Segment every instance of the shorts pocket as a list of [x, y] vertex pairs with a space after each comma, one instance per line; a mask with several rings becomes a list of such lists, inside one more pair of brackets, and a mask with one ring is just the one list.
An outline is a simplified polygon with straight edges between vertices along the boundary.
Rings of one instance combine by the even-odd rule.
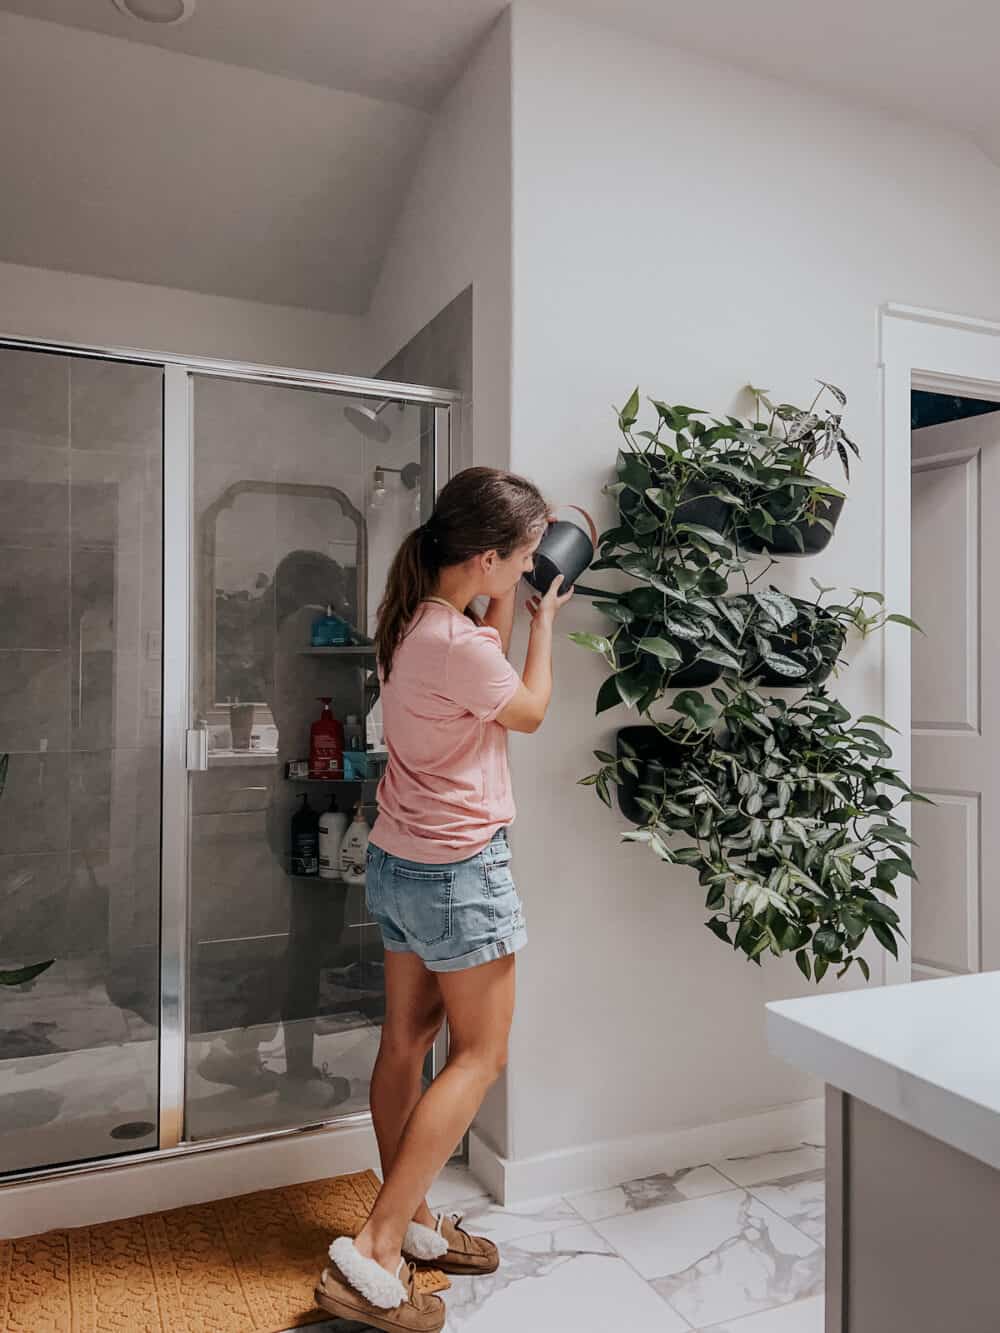
[[428, 946], [443, 942], [451, 936], [455, 871], [427, 867], [419, 869], [397, 864], [392, 869], [397, 917], [405, 932], [419, 943]]
[[502, 896], [514, 891], [514, 883], [510, 866], [510, 860], [509, 855], [504, 861], [486, 863], [485, 870], [487, 887], [491, 896]]
[[523, 905], [515, 885], [511, 871], [508, 857], [500, 863], [487, 864], [485, 868], [486, 887], [495, 928], [504, 935], [510, 934], [524, 925]]

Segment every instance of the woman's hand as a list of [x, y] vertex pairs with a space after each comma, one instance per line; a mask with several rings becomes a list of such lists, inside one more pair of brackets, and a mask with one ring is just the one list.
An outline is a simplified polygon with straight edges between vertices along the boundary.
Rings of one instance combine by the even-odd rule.
[[556, 574], [544, 596], [535, 594], [528, 598], [526, 605], [533, 622], [538, 618], [551, 624], [558, 610], [568, 603], [573, 595], [573, 587], [564, 593], [559, 592], [564, 579], [561, 574]]

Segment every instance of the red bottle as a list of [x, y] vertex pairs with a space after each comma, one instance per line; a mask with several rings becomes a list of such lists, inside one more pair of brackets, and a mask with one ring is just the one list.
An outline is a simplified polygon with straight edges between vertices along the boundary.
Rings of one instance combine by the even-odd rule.
[[342, 724], [332, 714], [330, 709], [331, 697], [322, 697], [323, 707], [320, 717], [311, 726], [309, 766], [310, 777], [331, 780], [343, 779], [343, 762], [344, 736]]

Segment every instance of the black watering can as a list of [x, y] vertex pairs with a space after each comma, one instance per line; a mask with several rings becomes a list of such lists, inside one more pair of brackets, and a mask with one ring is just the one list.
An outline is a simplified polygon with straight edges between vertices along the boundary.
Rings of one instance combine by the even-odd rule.
[[[598, 540], [596, 525], [588, 512], [576, 505], [568, 506], [582, 514], [589, 526], [589, 535], [576, 523], [564, 520], [551, 521], [536, 551], [533, 570], [525, 576], [526, 581], [542, 595], [546, 592], [557, 575], [563, 575], [562, 592], [574, 586], [578, 577], [589, 567], [594, 558]], [[590, 589], [578, 588], [580, 592], [590, 592]]]

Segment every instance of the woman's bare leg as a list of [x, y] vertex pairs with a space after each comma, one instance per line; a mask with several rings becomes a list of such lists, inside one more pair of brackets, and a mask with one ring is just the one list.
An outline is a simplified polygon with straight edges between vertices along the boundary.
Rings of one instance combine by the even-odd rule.
[[504, 1068], [514, 1005], [515, 983], [515, 957], [511, 955], [470, 969], [436, 974], [449, 1023], [450, 1051], [446, 1067], [419, 1099], [407, 1121], [374, 1208], [354, 1243], [360, 1252], [395, 1273], [406, 1228], [433, 1181], [470, 1124], [487, 1091]]
[[[435, 974], [427, 969], [416, 953], [387, 951], [385, 957], [386, 1016], [381, 1031], [380, 1045], [371, 1080], [370, 1102], [384, 1181], [391, 1170], [404, 1128], [422, 1093], [422, 1071], [425, 1058], [444, 1020], [444, 1005]], [[433, 1227], [435, 1219], [425, 1200], [421, 1199], [412, 1216], [414, 1220]]]

